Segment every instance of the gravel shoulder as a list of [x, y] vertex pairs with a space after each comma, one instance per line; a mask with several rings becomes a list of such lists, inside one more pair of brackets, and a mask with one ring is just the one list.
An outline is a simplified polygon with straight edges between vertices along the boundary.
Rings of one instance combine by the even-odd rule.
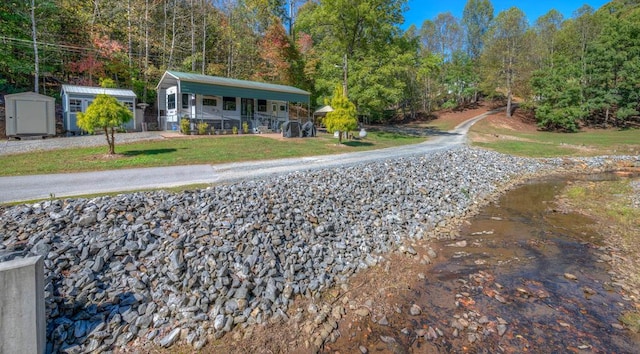
[[[72, 148], [101, 146], [106, 145], [105, 135], [82, 135], [84, 136], [61, 137], [45, 138], [47, 139], [37, 138], [25, 138], [21, 140], [8, 139], [4, 141], [0, 142], [0, 156], [21, 153]], [[160, 140], [172, 134], [171, 132], [138, 132], [136, 133], [117, 133], [115, 136], [116, 140], [116, 144], [128, 143], [137, 141], [152, 140]]]

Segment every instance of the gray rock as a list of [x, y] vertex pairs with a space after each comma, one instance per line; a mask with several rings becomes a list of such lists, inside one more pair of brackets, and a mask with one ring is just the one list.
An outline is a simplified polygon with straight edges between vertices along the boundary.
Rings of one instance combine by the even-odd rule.
[[97, 214], [95, 213], [90, 213], [92, 214], [82, 216], [79, 218], [77, 222], [78, 226], [83, 227], [88, 227], [97, 222]]
[[507, 325], [503, 324], [498, 324], [497, 327], [499, 336], [503, 336], [506, 332], [507, 328]]
[[138, 314], [135, 310], [129, 309], [122, 314], [122, 318], [125, 322], [130, 324], [137, 320], [138, 318]]
[[214, 329], [218, 331], [222, 330], [226, 322], [226, 319], [224, 315], [217, 315], [214, 320]]
[[422, 312], [422, 311], [421, 307], [416, 304], [412, 304], [412, 305], [409, 310], [409, 314], [413, 316], [417, 316], [421, 314]]
[[89, 323], [86, 321], [79, 320], [81, 321], [76, 321], [74, 325], [74, 335], [76, 338], [80, 338], [87, 334]]
[[395, 344], [397, 342], [395, 338], [388, 336], [382, 336], [381, 334], [380, 338], [382, 342], [389, 344]]
[[163, 347], [169, 347], [175, 343], [178, 339], [180, 335], [181, 329], [179, 328], [175, 328], [169, 333], [165, 336], [159, 340], [158, 344]]

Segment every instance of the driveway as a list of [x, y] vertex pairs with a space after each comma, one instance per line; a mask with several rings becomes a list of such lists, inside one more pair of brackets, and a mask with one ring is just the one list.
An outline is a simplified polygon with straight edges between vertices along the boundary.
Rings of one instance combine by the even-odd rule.
[[452, 131], [438, 134], [428, 141], [418, 144], [369, 151], [331, 155], [250, 162], [243, 162], [213, 165], [197, 165], [128, 169], [92, 172], [42, 175], [0, 177], [0, 203], [16, 202], [40, 199], [68, 197], [88, 194], [122, 192], [146, 189], [163, 188], [205, 183], [209, 184], [230, 182], [245, 179], [258, 178], [291, 172], [342, 166], [346, 167], [367, 162], [425, 154], [436, 151], [449, 149], [455, 146], [466, 143], [466, 136], [470, 126], [495, 111], [491, 111], [463, 122]]

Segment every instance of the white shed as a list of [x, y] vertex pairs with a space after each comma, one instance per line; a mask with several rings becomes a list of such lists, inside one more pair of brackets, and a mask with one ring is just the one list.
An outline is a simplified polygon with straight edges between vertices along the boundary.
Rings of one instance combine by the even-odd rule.
[[56, 134], [55, 123], [55, 98], [31, 92], [25, 92], [23, 93], [5, 95], [6, 123], [6, 134], [9, 137], [24, 136], [53, 136]]
[[77, 113], [86, 111], [88, 107], [93, 101], [98, 94], [106, 94], [114, 97], [128, 108], [129, 108], [134, 116], [134, 119], [125, 124], [123, 128], [129, 131], [139, 130], [138, 121], [135, 110], [136, 96], [132, 90], [126, 89], [109, 88], [67, 85], [62, 85], [62, 98], [64, 129], [68, 132], [76, 134], [81, 131], [77, 124]]

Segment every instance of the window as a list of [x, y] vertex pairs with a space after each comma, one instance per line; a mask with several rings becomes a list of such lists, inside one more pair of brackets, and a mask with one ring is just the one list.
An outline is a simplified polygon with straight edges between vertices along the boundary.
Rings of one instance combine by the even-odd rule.
[[286, 111], [286, 105], [280, 105], [280, 111]]
[[217, 99], [211, 98], [203, 98], [203, 103], [202, 101], [203, 106], [217, 106]]
[[182, 94], [182, 108], [184, 109], [188, 109], [189, 107], [189, 94]]
[[235, 111], [236, 109], [236, 98], [234, 97], [223, 97], [223, 110], [230, 111]]
[[128, 108], [130, 111], [134, 111], [134, 109], [133, 102], [128, 101], [124, 101], [126, 102], [123, 102], [124, 106]]
[[170, 110], [175, 109], [176, 107], [176, 94], [174, 93], [172, 93], [167, 96], [167, 109]]
[[70, 99], [69, 102], [69, 111], [73, 113], [76, 112], [81, 112], [82, 110], [82, 104], [81, 100], [77, 99]]
[[272, 106], [272, 111], [275, 112], [277, 111], [277, 106], [278, 105], [274, 104]]
[[260, 100], [259, 98], [257, 108], [258, 113], [259, 112], [266, 112], [267, 110], [267, 101], [265, 100]]

